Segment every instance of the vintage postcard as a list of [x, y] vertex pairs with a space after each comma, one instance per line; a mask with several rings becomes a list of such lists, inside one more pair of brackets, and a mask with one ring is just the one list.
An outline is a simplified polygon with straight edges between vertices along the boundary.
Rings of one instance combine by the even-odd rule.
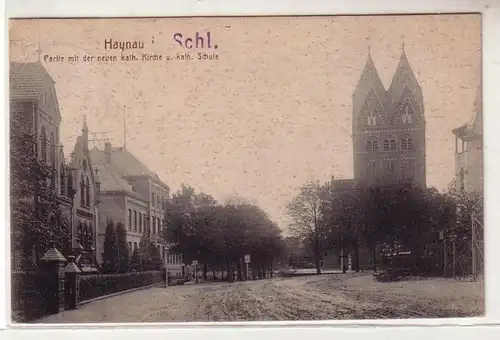
[[342, 320], [474, 317], [484, 315], [482, 54], [480, 14], [423, 15], [69, 19], [14, 19], [9, 21], [10, 170], [11, 190], [11, 314], [13, 323], [97, 323]]

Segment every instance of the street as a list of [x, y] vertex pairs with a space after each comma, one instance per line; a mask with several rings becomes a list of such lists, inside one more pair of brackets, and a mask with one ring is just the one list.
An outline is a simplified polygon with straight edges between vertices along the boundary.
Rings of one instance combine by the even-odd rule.
[[63, 312], [38, 321], [43, 323], [136, 322], [251, 321], [360, 319], [391, 318], [426, 318], [479, 316], [484, 313], [483, 299], [484, 289], [484, 281], [476, 282], [457, 281], [450, 279], [436, 279], [382, 283], [375, 281], [371, 274], [355, 273], [314, 276], [307, 276], [232, 283], [203, 283], [169, 287], [157, 287], [125, 294], [82, 305], [79, 310]]

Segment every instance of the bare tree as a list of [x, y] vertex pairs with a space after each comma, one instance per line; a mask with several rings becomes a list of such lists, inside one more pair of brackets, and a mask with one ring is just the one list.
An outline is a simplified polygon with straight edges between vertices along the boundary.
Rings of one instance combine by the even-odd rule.
[[322, 204], [325, 194], [324, 188], [317, 182], [309, 182], [301, 187], [299, 192], [287, 206], [286, 209], [288, 214], [292, 220], [290, 226], [290, 230], [293, 235], [303, 239], [308, 239], [313, 241], [315, 253], [316, 270], [318, 275], [321, 274], [320, 257], [320, 235], [322, 235], [322, 218], [321, 214], [322, 210]]

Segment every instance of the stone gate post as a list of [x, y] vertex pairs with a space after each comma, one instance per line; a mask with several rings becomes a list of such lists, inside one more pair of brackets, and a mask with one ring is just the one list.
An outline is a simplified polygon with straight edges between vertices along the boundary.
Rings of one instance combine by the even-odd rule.
[[42, 264], [42, 269], [46, 278], [45, 284], [44, 301], [48, 313], [55, 314], [64, 311], [65, 283], [65, 267], [66, 259], [54, 246], [46, 252], [40, 260]]

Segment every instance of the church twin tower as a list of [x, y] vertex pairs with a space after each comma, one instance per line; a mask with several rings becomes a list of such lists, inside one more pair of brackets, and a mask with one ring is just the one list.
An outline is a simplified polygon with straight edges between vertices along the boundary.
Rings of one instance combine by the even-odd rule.
[[403, 182], [411, 182], [425, 188], [426, 178], [425, 151], [425, 120], [422, 90], [408, 61], [403, 45], [401, 57], [393, 78], [387, 91], [383, 85], [373, 61], [370, 52], [359, 81], [353, 94], [353, 109], [352, 130], [354, 165], [354, 179], [357, 186], [387, 185]]

